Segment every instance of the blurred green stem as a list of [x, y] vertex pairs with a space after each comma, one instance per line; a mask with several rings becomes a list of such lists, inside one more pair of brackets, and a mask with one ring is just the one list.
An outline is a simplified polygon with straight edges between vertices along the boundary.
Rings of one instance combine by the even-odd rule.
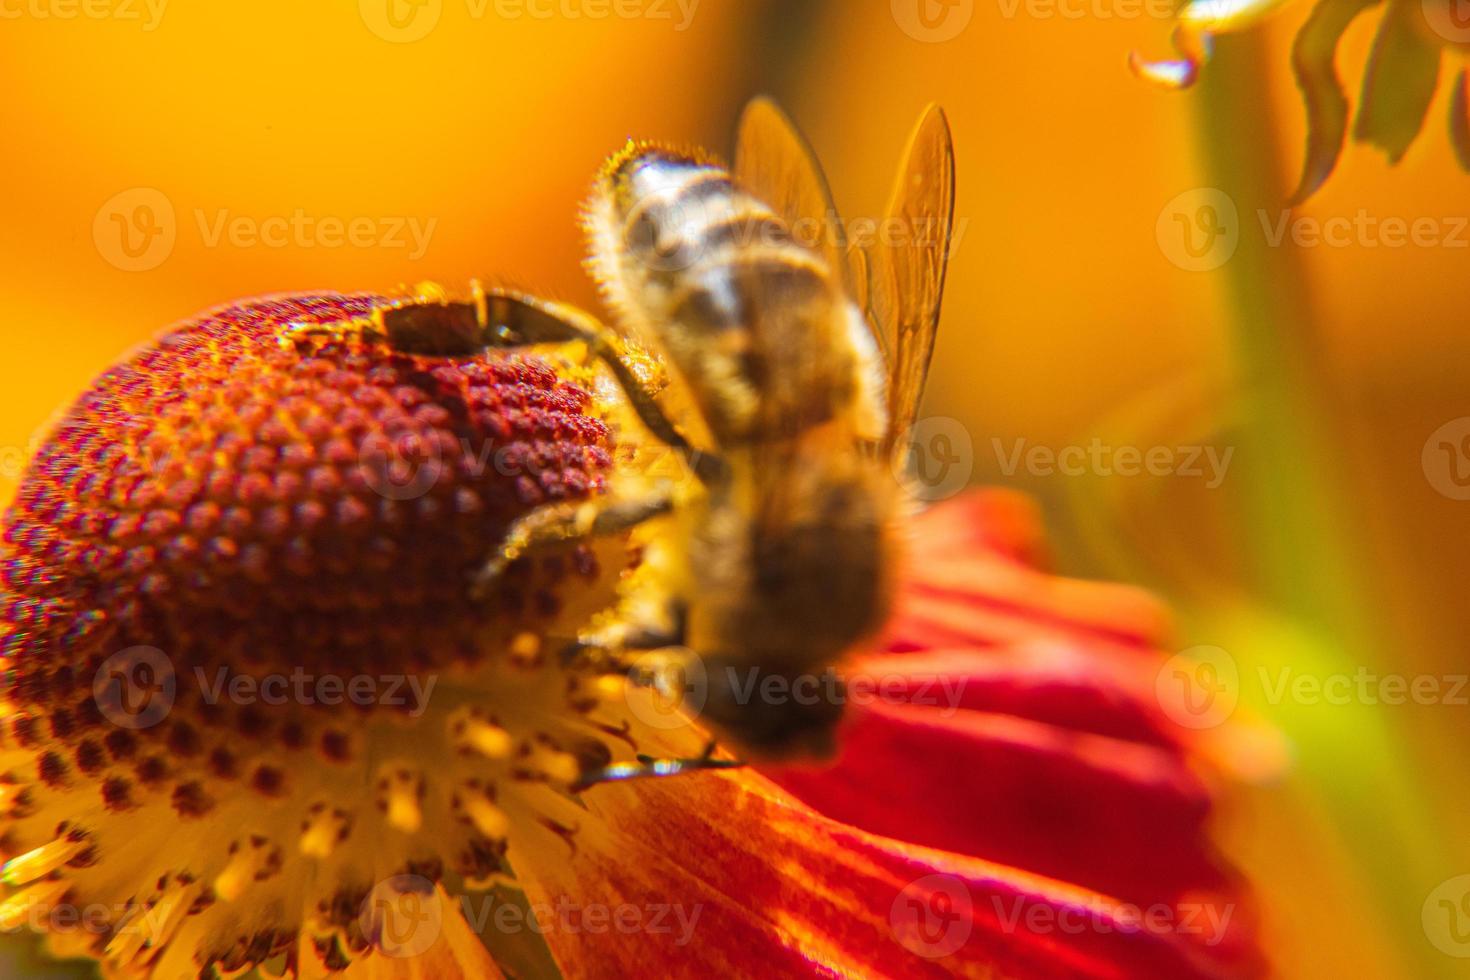
[[[1261, 668], [1317, 675], [1395, 669], [1392, 639], [1374, 633], [1385, 620], [1375, 614], [1363, 536], [1353, 532], [1365, 518], [1344, 474], [1348, 459], [1330, 419], [1343, 417], [1329, 370], [1328, 348], [1313, 317], [1302, 256], [1290, 241], [1272, 248], [1261, 224], [1280, 220], [1290, 189], [1280, 181], [1281, 160], [1297, 161], [1301, 147], [1283, 145], [1272, 112], [1273, 48], [1260, 30], [1222, 38], [1197, 92], [1200, 143], [1208, 182], [1234, 199], [1241, 223], [1238, 250], [1220, 271], [1230, 318], [1238, 382], [1249, 404], [1237, 454], [1239, 478], [1247, 482], [1243, 495], [1253, 593], [1307, 642], [1285, 642], [1285, 636], [1255, 638], [1241, 664], [1243, 679]], [[1294, 706], [1288, 703], [1261, 706], [1296, 743], [1303, 773], [1339, 816], [1341, 836], [1350, 843], [1413, 976], [1432, 977], [1452, 965], [1423, 941], [1419, 910], [1431, 884], [1447, 873], [1429, 862], [1434, 834], [1397, 734], [1377, 707], [1332, 708]], [[1405, 827], [1422, 831], [1431, 843], [1406, 839]], [[1260, 686], [1247, 679], [1246, 694], [1260, 696]]]

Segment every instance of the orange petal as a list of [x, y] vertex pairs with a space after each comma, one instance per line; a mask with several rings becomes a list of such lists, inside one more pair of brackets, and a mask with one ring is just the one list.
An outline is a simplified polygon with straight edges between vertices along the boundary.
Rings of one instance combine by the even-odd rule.
[[[613, 976], [631, 973], [688, 977], [716, 975], [981, 977], [1001, 974], [1015, 978], [1242, 977], [1259, 975], [1254, 959], [1225, 962], [1185, 932], [1183, 912], [1155, 910], [1156, 922], [1141, 925], [1126, 906], [1097, 894], [987, 862], [873, 835], [826, 818], [792, 800], [755, 773], [745, 771], [599, 787], [587, 795], [588, 806], [606, 825], [578, 839], [587, 845], [574, 859], [542, 870], [528, 884], [533, 902], [554, 908], [559, 898], [581, 909], [632, 907], [626, 918], [644, 926], [634, 941], [612, 929], [549, 928], [545, 935], [567, 976]], [[1213, 897], [1200, 897], [1188, 928], [1201, 930], [1236, 913]], [[669, 910], [654, 931], [650, 909], [679, 909], [682, 919]], [[1168, 928], [1156, 919], [1175, 916]]]

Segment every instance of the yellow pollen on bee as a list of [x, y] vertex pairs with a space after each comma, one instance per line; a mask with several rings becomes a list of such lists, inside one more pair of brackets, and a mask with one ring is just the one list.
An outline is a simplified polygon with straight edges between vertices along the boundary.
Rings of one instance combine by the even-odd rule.
[[63, 897], [71, 883], [64, 880], [48, 880], [33, 885], [9, 897], [0, 903], [0, 930], [10, 931], [25, 925], [35, 912], [43, 916], [49, 914], [50, 909]]
[[20, 885], [42, 878], [61, 867], [78, 855], [85, 847], [84, 841], [63, 837], [11, 859], [0, 867], [0, 880], [11, 885]]

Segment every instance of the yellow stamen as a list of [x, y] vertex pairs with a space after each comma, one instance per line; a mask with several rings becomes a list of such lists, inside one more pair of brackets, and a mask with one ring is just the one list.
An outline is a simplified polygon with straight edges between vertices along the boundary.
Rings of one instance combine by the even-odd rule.
[[66, 892], [71, 883], [64, 880], [51, 880], [36, 884], [7, 898], [0, 906], [0, 930], [11, 930], [16, 929], [27, 923], [34, 910], [46, 916], [54, 905]]
[[387, 821], [391, 826], [406, 833], [416, 833], [422, 826], [422, 810], [418, 802], [417, 783], [402, 783], [396, 781], [390, 785], [388, 802]]
[[509, 829], [509, 820], [506, 814], [486, 797], [478, 793], [471, 796], [465, 806], [465, 811], [478, 831], [486, 837], [498, 841], [506, 840]]
[[486, 721], [472, 718], [466, 720], [458, 740], [461, 747], [470, 749], [492, 760], [504, 759], [510, 756], [515, 741], [505, 729]]
[[0, 867], [0, 880], [11, 885], [18, 885], [37, 880], [60, 868], [82, 851], [85, 846], [84, 841], [63, 837], [11, 859]]
[[348, 823], [347, 816], [340, 811], [324, 809], [311, 819], [299, 842], [299, 848], [302, 854], [319, 859], [327, 859], [342, 839]]

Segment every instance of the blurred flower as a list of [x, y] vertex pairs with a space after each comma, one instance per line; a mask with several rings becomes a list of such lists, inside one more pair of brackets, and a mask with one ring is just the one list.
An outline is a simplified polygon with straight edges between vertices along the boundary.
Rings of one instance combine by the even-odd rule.
[[[1383, 12], [1364, 79], [1353, 134], [1356, 141], [1376, 146], [1385, 152], [1391, 163], [1397, 163], [1420, 132], [1438, 84], [1444, 48], [1463, 51], [1470, 47], [1470, 23], [1461, 0], [1318, 0], [1293, 45], [1293, 67], [1308, 113], [1308, 138], [1302, 175], [1292, 202], [1299, 203], [1315, 192], [1332, 173], [1346, 137], [1350, 107], [1333, 63], [1338, 43], [1354, 19], [1380, 4]], [[1191, 86], [1212, 54], [1213, 37], [1250, 28], [1287, 0], [1195, 0], [1181, 9], [1172, 39], [1180, 58], [1148, 62], [1135, 52], [1130, 54], [1129, 65], [1138, 76], [1172, 89]], [[1448, 123], [1452, 144], [1463, 168], [1470, 172], [1470, 105], [1467, 101], [1467, 72], [1462, 68], [1453, 80]]]
[[[471, 601], [463, 583], [512, 517], [549, 499], [576, 499], [599, 490], [620, 410], [583, 390], [599, 382], [570, 349], [530, 357], [421, 359], [353, 329], [384, 301], [375, 296], [281, 296], [226, 308], [183, 326], [95, 382], [41, 451], [6, 523], [3, 610], [6, 674], [0, 792], [6, 861], [0, 927], [47, 931], [55, 954], [95, 956], [117, 975], [170, 977], [265, 967], [298, 975], [487, 976], [558, 969], [570, 976], [770, 971], [777, 974], [1246, 977], [1262, 972], [1246, 888], [1207, 842], [1212, 793], [1199, 768], [1211, 757], [1258, 769], [1230, 726], [1202, 734], [1175, 724], [1154, 693], [1164, 615], [1152, 599], [1131, 589], [1058, 580], [1042, 571], [1035, 517], [1016, 497], [988, 493], [935, 509], [919, 520], [899, 613], [883, 649], [848, 666], [849, 711], [835, 765], [605, 781], [599, 777], [647, 757], [690, 758], [708, 738], [695, 721], [660, 713], [655, 692], [547, 654], [608, 603], [629, 557], [620, 544], [518, 567], [491, 604]], [[490, 891], [520, 894], [535, 920], [512, 930], [472, 906]], [[526, 928], [545, 939], [540, 955], [524, 941]]]

